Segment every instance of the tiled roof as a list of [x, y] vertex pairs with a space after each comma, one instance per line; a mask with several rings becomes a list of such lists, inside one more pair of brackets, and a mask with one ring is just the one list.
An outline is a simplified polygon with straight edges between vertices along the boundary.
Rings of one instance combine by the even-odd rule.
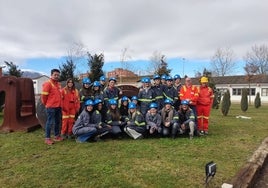
[[[213, 77], [212, 76], [211, 81], [215, 83], [216, 84], [248, 84], [248, 81], [247, 76], [243, 75], [238, 75], [240, 76], [229, 76]], [[268, 83], [268, 75], [253, 75], [252, 80], [251, 78], [251, 83]], [[192, 83], [195, 85], [199, 85], [199, 78], [192, 78]], [[182, 83], [184, 83], [184, 79], [182, 79]]]

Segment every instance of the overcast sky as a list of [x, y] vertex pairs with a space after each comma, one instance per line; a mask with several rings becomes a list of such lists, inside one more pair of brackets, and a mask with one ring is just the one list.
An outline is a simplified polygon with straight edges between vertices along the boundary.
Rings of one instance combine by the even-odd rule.
[[268, 0], [157, 0], [42, 0], [0, 0], [0, 65], [5, 60], [20, 64], [31, 58], [58, 58], [67, 55], [67, 51], [75, 43], [82, 43], [91, 54], [104, 52], [106, 62], [120, 60], [123, 48], [127, 48], [132, 60], [141, 59], [149, 59], [155, 50], [163, 53], [169, 58], [183, 57], [189, 59], [210, 59], [217, 49], [221, 47], [228, 47], [232, 49], [238, 58], [242, 58], [253, 45], [267, 44], [268, 40]]

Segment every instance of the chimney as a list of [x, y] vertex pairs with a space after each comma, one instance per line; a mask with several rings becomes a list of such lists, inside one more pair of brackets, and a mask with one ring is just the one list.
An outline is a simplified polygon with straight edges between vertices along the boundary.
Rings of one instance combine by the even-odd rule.
[[2, 68], [5, 68], [5, 66], [0, 66], [0, 79], [2, 76]]

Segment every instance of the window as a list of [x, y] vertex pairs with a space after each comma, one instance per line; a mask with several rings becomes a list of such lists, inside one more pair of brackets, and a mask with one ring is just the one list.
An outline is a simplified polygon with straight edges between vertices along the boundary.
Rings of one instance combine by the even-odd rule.
[[240, 88], [233, 88], [232, 91], [232, 95], [241, 95], [242, 91], [242, 89]]
[[250, 88], [249, 94], [252, 96], [255, 96], [256, 90], [256, 88]]
[[261, 92], [261, 96], [268, 96], [268, 88], [262, 88]]
[[[239, 95], [237, 96], [242, 95], [242, 88], [233, 88], [232, 91], [232, 95]], [[255, 96], [256, 92], [256, 88], [251, 88], [249, 89], [251, 90], [247, 89], [249, 94], [252, 96]]]

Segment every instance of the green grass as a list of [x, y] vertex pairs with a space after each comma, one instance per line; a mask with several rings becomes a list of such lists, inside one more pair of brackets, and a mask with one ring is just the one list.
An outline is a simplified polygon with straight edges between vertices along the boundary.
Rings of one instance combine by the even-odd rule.
[[[223, 117], [219, 110], [213, 110], [209, 129], [210, 135], [206, 137], [194, 138], [192, 141], [187, 138], [180, 138], [173, 140], [168, 138], [136, 140], [129, 139], [117, 140], [108, 140], [104, 142], [79, 144], [69, 140], [49, 146], [44, 144], [44, 131], [41, 129], [28, 133], [19, 132], [4, 134], [0, 134], [0, 183], [1, 187], [119, 187], [204, 187], [205, 171], [205, 164], [212, 160], [217, 163], [217, 173], [210, 183], [210, 187], [221, 187], [222, 183], [230, 181], [237, 172], [251, 156], [253, 152], [257, 149], [262, 140], [267, 136], [268, 130], [267, 122], [268, 106], [263, 106], [257, 110], [251, 105], [246, 113], [241, 112], [239, 105], [232, 105], [228, 117]], [[238, 115], [252, 116], [251, 120], [234, 118]]]

